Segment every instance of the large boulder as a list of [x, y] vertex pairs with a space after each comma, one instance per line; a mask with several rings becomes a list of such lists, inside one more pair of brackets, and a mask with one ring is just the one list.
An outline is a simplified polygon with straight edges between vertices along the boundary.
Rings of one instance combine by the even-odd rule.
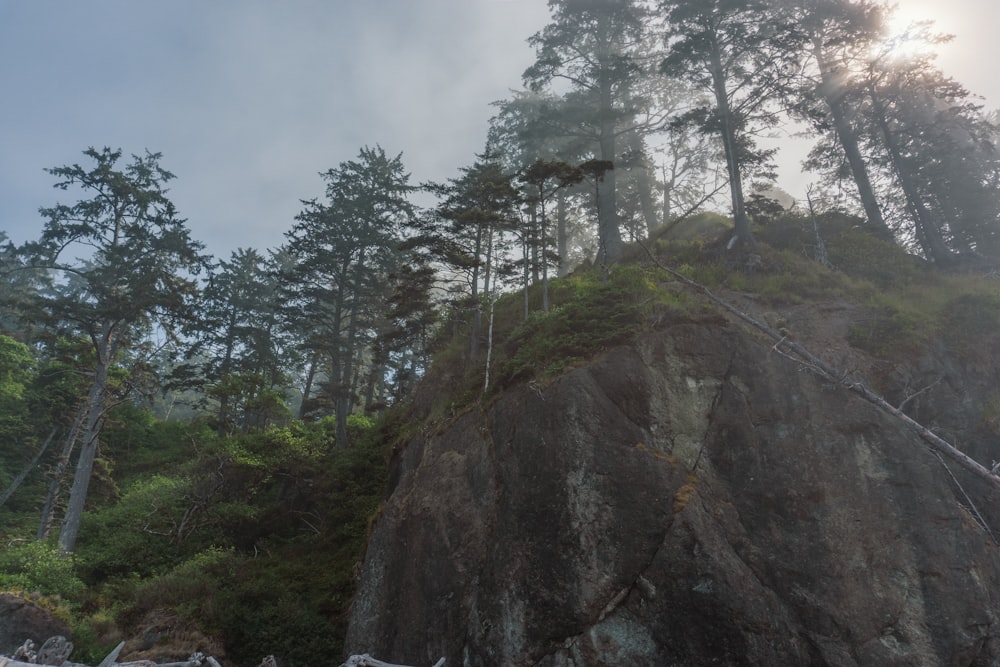
[[486, 408], [465, 414], [446, 427], [425, 428], [396, 457], [391, 493], [372, 532], [350, 621], [345, 649], [407, 664], [432, 663], [442, 656], [454, 665], [780, 665], [1000, 665], [1000, 550], [976, 517], [978, 506], [998, 505], [989, 486], [953, 471], [893, 418], [772, 349], [772, 344], [734, 324], [686, 322], [664, 327], [548, 384], [512, 387]]
[[31, 640], [39, 647], [52, 636], [70, 636], [71, 632], [67, 624], [52, 612], [34, 601], [9, 592], [2, 592], [0, 596], [0, 654], [9, 656], [27, 640]]

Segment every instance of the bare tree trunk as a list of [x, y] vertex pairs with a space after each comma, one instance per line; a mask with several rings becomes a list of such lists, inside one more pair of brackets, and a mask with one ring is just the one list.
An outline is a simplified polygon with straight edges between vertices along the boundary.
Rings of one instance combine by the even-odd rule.
[[104, 417], [104, 404], [108, 383], [109, 367], [114, 355], [114, 346], [111, 340], [114, 333], [112, 324], [108, 323], [103, 326], [102, 335], [96, 346], [97, 358], [94, 377], [87, 401], [87, 417], [82, 439], [80, 452], [67, 506], [59, 537], [59, 549], [67, 553], [74, 551], [98, 449], [99, 437]]
[[86, 417], [86, 405], [81, 405], [74, 420], [69, 432], [65, 438], [63, 448], [51, 479], [41, 514], [36, 535], [36, 540], [42, 540], [46, 538], [50, 530], [55, 506], [59, 495], [72, 452], [79, 437], [81, 428]]
[[838, 141], [843, 149], [869, 223], [875, 228], [878, 233], [888, 239], [892, 238], [892, 233], [885, 221], [872, 185], [866, 164], [860, 149], [857, 135], [851, 126], [844, 105], [838, 78], [826, 58], [823, 48], [823, 40], [816, 36], [813, 41], [813, 51], [821, 76], [820, 92], [830, 111]]
[[312, 386], [315, 379], [316, 370], [318, 362], [318, 353], [314, 351], [310, 358], [305, 382], [302, 393], [302, 397], [298, 413], [298, 418], [301, 419], [304, 417], [304, 410], [312, 391]]
[[523, 295], [524, 319], [527, 320], [530, 314], [529, 287], [529, 282], [530, 276], [528, 264], [529, 256], [529, 245], [527, 232], [522, 235], [523, 276]]
[[470, 305], [472, 309], [472, 319], [469, 345], [470, 363], [475, 364], [479, 354], [479, 348], [482, 325], [482, 306], [480, 300], [480, 287], [479, 283], [480, 273], [479, 259], [482, 251], [483, 235], [482, 227], [478, 225], [475, 239], [474, 254], [475, 262], [472, 268]]
[[566, 194], [563, 188], [557, 189], [557, 208], [556, 212], [557, 220], [557, 252], [559, 256], [558, 269], [557, 277], [564, 277], [570, 273], [570, 267], [568, 259], [569, 248], [567, 211], [566, 200]]
[[548, 228], [545, 204], [544, 182], [539, 184], [540, 219], [541, 219], [540, 231], [542, 286], [542, 309], [544, 313], [549, 311], [548, 257]]
[[44, 442], [43, 445], [27, 465], [11, 482], [6, 489], [0, 496], [0, 506], [2, 506], [17, 489], [30, 472], [35, 468], [38, 462], [51, 443], [57, 431], [54, 428]]
[[755, 242], [750, 229], [749, 219], [746, 213], [741, 171], [736, 146], [736, 131], [733, 114], [729, 104], [729, 100], [719, 48], [715, 45], [711, 52], [711, 62], [713, 89], [721, 124], [721, 131], [728, 173], [735, 232], [735, 241], [744, 246], [753, 247]]

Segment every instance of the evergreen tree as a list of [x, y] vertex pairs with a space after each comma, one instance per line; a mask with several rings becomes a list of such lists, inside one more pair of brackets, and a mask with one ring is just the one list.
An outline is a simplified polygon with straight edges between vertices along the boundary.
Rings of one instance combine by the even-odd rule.
[[[588, 124], [594, 128], [598, 145], [595, 159], [614, 163], [618, 158], [618, 136], [635, 112], [631, 101], [630, 81], [644, 66], [646, 10], [637, 0], [549, 0], [553, 21], [528, 41], [537, 51], [536, 62], [524, 72], [525, 83], [534, 90], [540, 90], [557, 80], [568, 83], [574, 93], [587, 98], [588, 104], [574, 107], [590, 110]], [[615, 171], [609, 171], [598, 187], [599, 242], [611, 260], [617, 259], [623, 248], [620, 227]]]
[[770, 176], [769, 160], [774, 151], [758, 149], [753, 138], [756, 132], [777, 122], [774, 107], [778, 94], [786, 84], [790, 61], [798, 52], [793, 43], [796, 37], [767, 0], [661, 0], [660, 5], [666, 16], [666, 36], [669, 51], [660, 68], [666, 75], [686, 78], [710, 94], [713, 104], [692, 110], [675, 122], [693, 122], [705, 132], [715, 134], [721, 139], [727, 168], [735, 230], [734, 241], [750, 246], [754, 243], [745, 206], [744, 180], [751, 175]]
[[511, 176], [504, 171], [495, 155], [482, 155], [472, 166], [461, 169], [461, 175], [445, 184], [429, 184], [428, 188], [440, 198], [433, 217], [424, 220], [412, 242], [423, 246], [433, 260], [446, 268], [445, 280], [451, 275], [460, 281], [458, 305], [461, 312], [470, 312], [470, 359], [474, 362], [478, 359], [482, 334], [483, 296], [491, 291], [491, 281], [495, 281], [498, 264], [505, 260], [501, 252], [505, 235], [515, 227], [515, 208], [520, 200]]
[[287, 238], [283, 251], [294, 263], [284, 274], [287, 317], [296, 322], [303, 347], [311, 361], [303, 398], [303, 410], [308, 410], [315, 373], [321, 368], [326, 376], [324, 398], [332, 404], [337, 424], [337, 442], [340, 447], [348, 445], [346, 421], [356, 404], [360, 367], [370, 353], [375, 334], [370, 325], [376, 318], [371, 309], [380, 307], [388, 275], [397, 268], [396, 248], [403, 229], [414, 217], [414, 209], [408, 198], [413, 189], [403, 166], [401, 156], [389, 157], [381, 147], [362, 148], [356, 160], [347, 161], [321, 174], [326, 183], [326, 201], [307, 200]]
[[[865, 87], [870, 117], [869, 138], [872, 161], [877, 161], [893, 178], [909, 222], [903, 238], [913, 239], [924, 256], [945, 267], [954, 262], [957, 254], [997, 251], [997, 224], [1000, 220], [1000, 191], [990, 177], [996, 170], [1000, 159], [992, 140], [993, 128], [965, 88], [933, 66], [933, 55], [917, 53], [903, 58], [887, 52], [883, 57], [873, 59], [866, 74]], [[934, 36], [925, 33], [921, 39], [934, 43]]]
[[206, 359], [201, 370], [202, 377], [210, 384], [208, 392], [218, 400], [218, 428], [220, 433], [230, 433], [237, 427], [244, 431], [254, 425], [263, 426], [273, 414], [271, 409], [261, 413], [263, 407], [280, 408], [287, 379], [285, 368], [292, 363], [285, 355], [286, 346], [280, 324], [280, 294], [277, 265], [274, 258], [268, 259], [255, 250], [241, 248], [233, 252], [229, 260], [219, 261], [204, 290], [201, 315], [204, 327], [196, 352]]
[[[83, 153], [94, 162], [88, 169], [77, 164], [47, 170], [58, 179], [55, 187], [65, 191], [76, 188], [85, 198], [72, 205], [61, 204], [40, 210], [46, 221], [40, 241], [25, 245], [23, 251], [33, 269], [56, 276], [56, 287], [36, 300], [36, 317], [52, 330], [89, 339], [93, 356], [92, 377], [83, 410], [80, 453], [59, 540], [62, 550], [74, 550], [96, 455], [111, 383], [111, 370], [123, 355], [141, 347], [145, 337], [155, 326], [168, 333], [189, 322], [190, 307], [198, 292], [195, 276], [206, 260], [200, 253], [202, 246], [193, 241], [162, 186], [174, 176], [160, 167], [158, 152], [135, 157], [123, 168], [116, 167], [122, 151], [90, 148]], [[77, 259], [73, 253], [90, 252], [86, 259]]]
[[[816, 131], [829, 135], [839, 148], [834, 159], [837, 168], [844, 161], [854, 184], [867, 221], [880, 236], [891, 239], [892, 233], [886, 221], [873, 184], [873, 177], [862, 147], [863, 125], [863, 91], [859, 80], [874, 46], [884, 35], [885, 6], [881, 3], [868, 0], [790, 0], [782, 5], [803, 35], [801, 83], [789, 103], [798, 115], [809, 120]], [[815, 156], [822, 156], [822, 147]]]

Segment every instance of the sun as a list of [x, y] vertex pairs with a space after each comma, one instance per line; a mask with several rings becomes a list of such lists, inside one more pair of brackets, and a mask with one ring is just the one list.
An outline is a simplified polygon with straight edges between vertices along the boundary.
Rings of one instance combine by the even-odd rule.
[[902, 59], [936, 51], [939, 42], [938, 38], [944, 33], [939, 20], [940, 6], [920, 0], [899, 0], [885, 18], [885, 37], [879, 46], [879, 50], [893, 58]]

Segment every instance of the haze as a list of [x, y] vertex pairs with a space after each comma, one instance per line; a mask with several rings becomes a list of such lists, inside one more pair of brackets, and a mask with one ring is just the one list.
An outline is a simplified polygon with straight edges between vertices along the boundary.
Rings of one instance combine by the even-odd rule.
[[[126, 153], [163, 152], [162, 164], [178, 177], [171, 185], [172, 197], [193, 233], [220, 257], [239, 247], [276, 248], [305, 199], [323, 194], [318, 173], [356, 155], [360, 146], [379, 144], [392, 154], [401, 152], [415, 182], [450, 178], [482, 149], [492, 101], [508, 96], [534, 55], [524, 40], [545, 25], [549, 14], [544, 0], [373, 0], [364, 2], [311, 0], [277, 3], [264, 0], [229, 0], [140, 3], [129, 0], [94, 0], [84, 3], [62, 0], [0, 1], [0, 199], [0, 229], [18, 243], [37, 237], [43, 223], [36, 210], [61, 200], [44, 168], [80, 161], [87, 146], [122, 148]], [[990, 70], [994, 49], [990, 32], [1000, 18], [995, 0], [952, 0], [945, 11], [933, 0], [902, 0], [903, 10], [936, 19], [942, 30], [958, 35], [942, 50], [941, 67], [982, 96], [989, 109], [998, 106], [1000, 85]], [[788, 151], [779, 185], [792, 192], [803, 186], [793, 151]]]

